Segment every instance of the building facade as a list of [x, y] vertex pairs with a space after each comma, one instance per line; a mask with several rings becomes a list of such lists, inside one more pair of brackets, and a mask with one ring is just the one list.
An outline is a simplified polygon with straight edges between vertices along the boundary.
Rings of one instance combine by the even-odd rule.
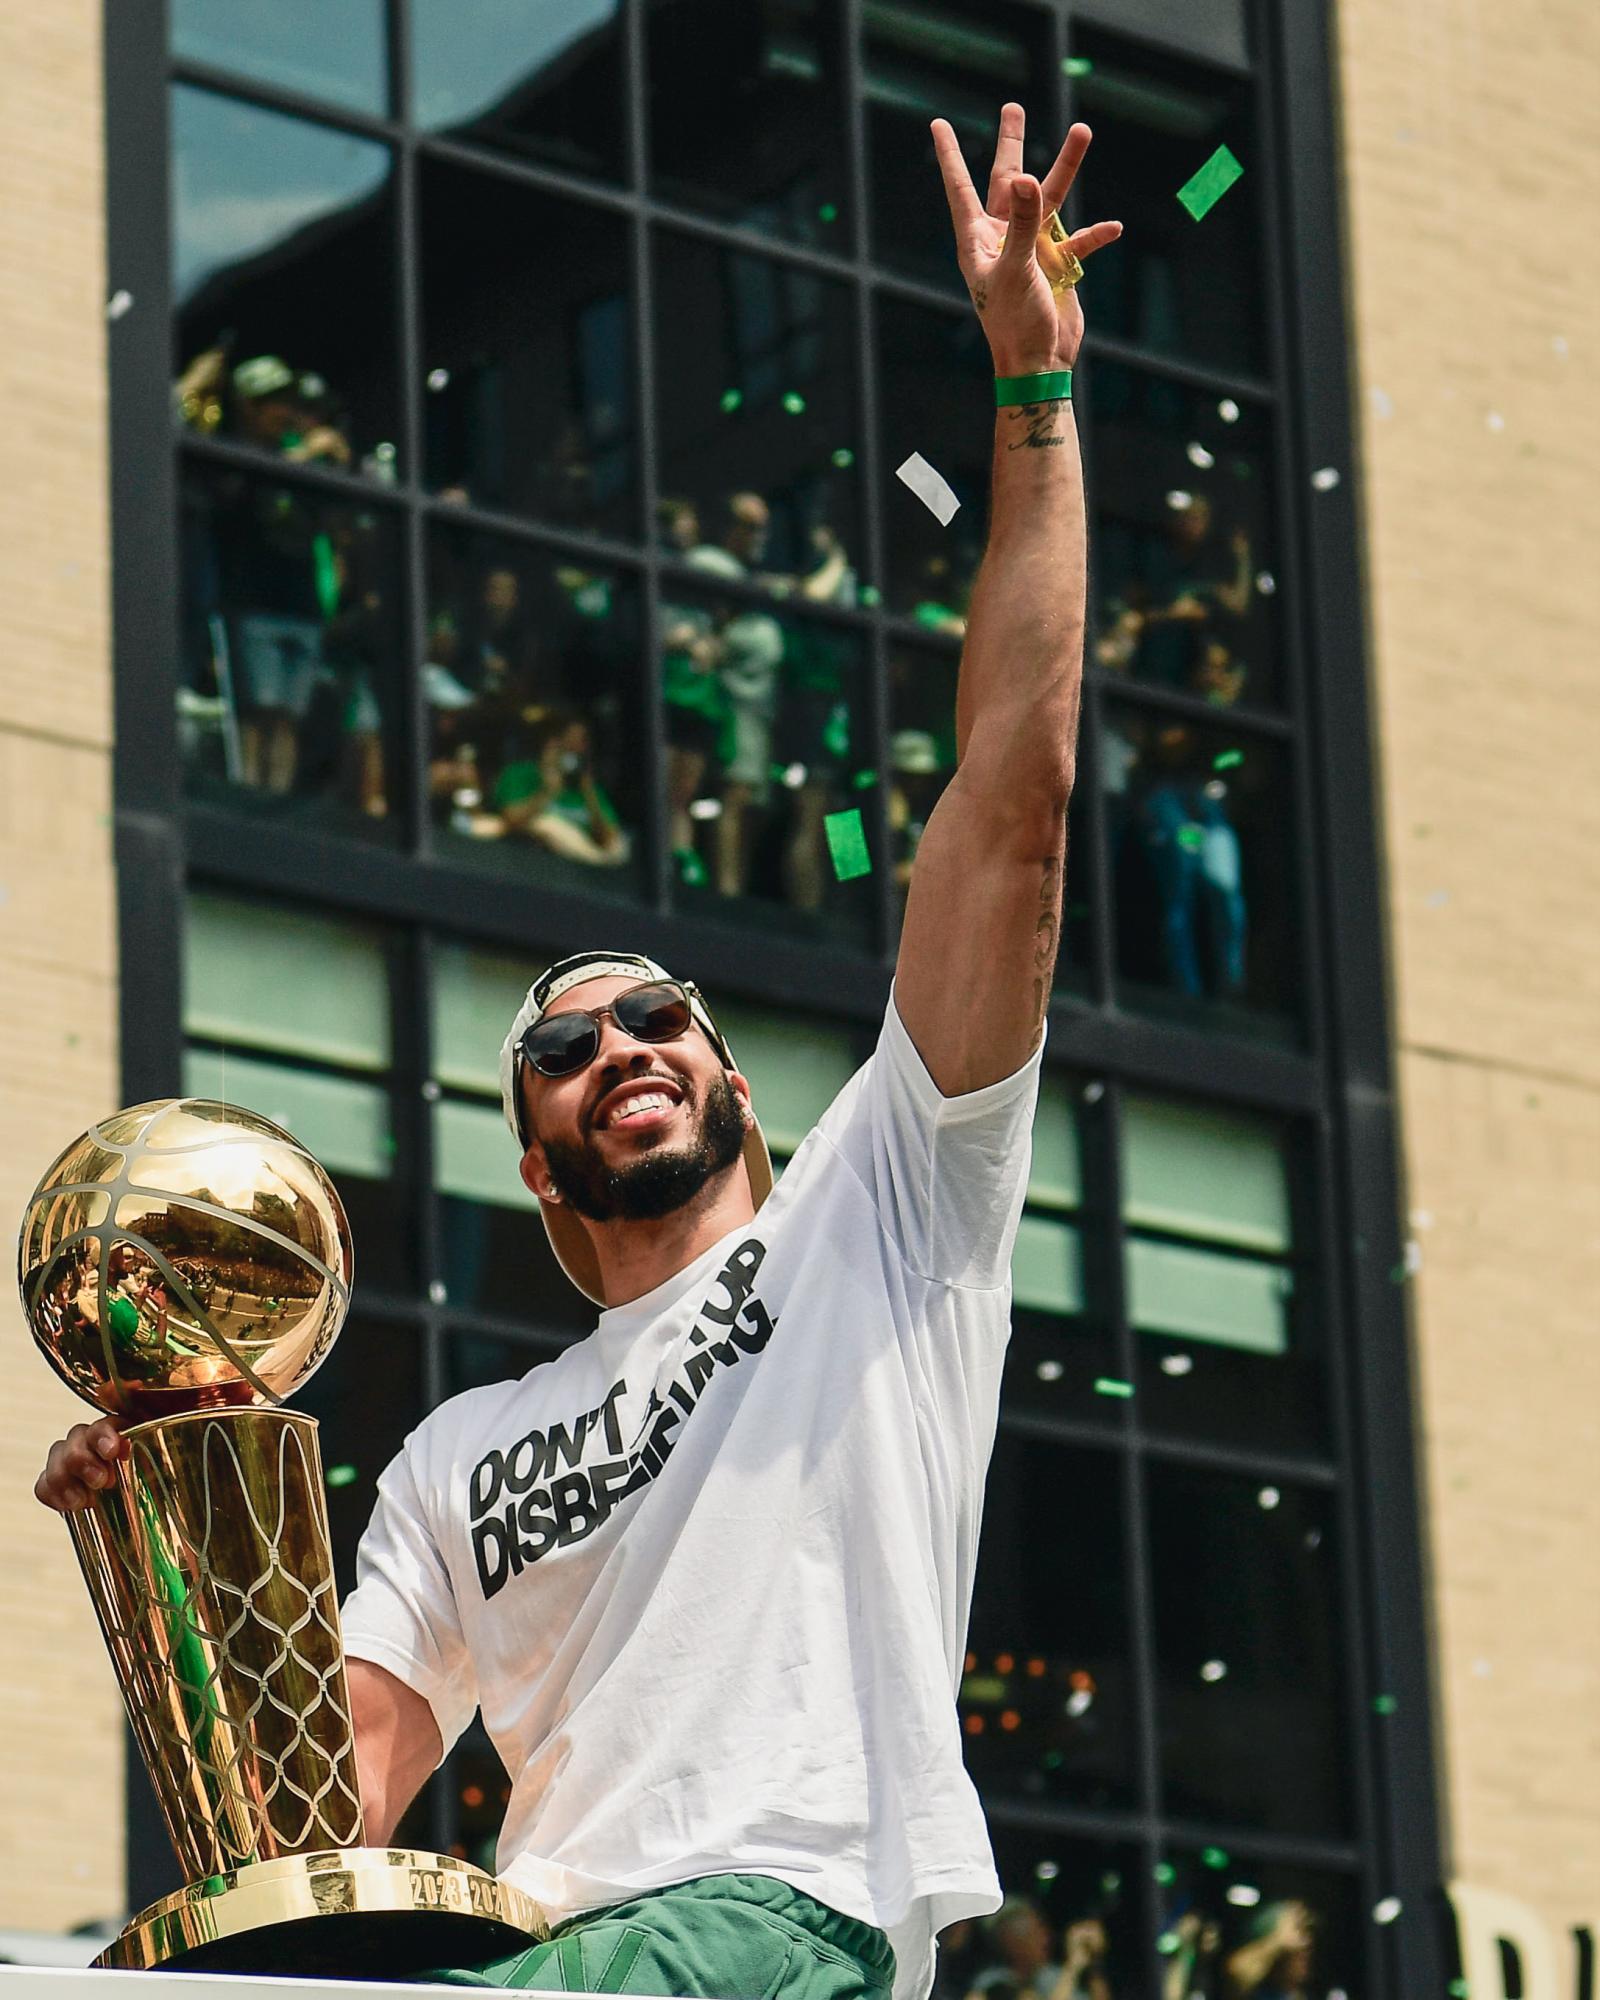
[[[8, 1180], [15, 1208], [59, 1146], [111, 1104], [182, 1092], [243, 1101], [289, 1124], [334, 1172], [357, 1236], [356, 1310], [301, 1405], [321, 1417], [337, 1558], [347, 1581], [378, 1470], [433, 1401], [536, 1365], [586, 1324], [545, 1250], [495, 1104], [494, 1055], [522, 986], [548, 956], [602, 940], [649, 950], [713, 995], [780, 1163], [873, 1042], [921, 827], [952, 767], [953, 690], [988, 463], [983, 351], [950, 257], [926, 121], [951, 116], [976, 166], [1000, 100], [1029, 105], [1033, 164], [1074, 115], [1097, 128], [1084, 199], [1129, 232], [1091, 271], [1080, 405], [1092, 514], [1091, 634], [1064, 931], [960, 1719], [1004, 1879], [1058, 1930], [1098, 1924], [1112, 1992], [1166, 1994], [1253, 1969], [1275, 1924], [1309, 1928], [1308, 1992], [1409, 1997], [1461, 1978], [1444, 1891], [1515, 1943], [1531, 1994], [1600, 1912], [1592, 1711], [1600, 1669], [1594, 1538], [1596, 1103], [1592, 616], [1584, 586], [1597, 303], [1576, 221], [1600, 168], [1590, 119], [1598, 37], [1583, 11], [1162, 0], [1049, 7], [601, 0], [548, 21], [500, 0], [364, 0], [249, 19], [214, 0], [135, 0], [9, 31], [8, 386], [18, 457], [4, 554], [26, 637], [0, 672], [0, 738], [12, 766], [1, 868]], [[28, 1495], [44, 1448], [77, 1414], [21, 1345], [21, 1402], [0, 1449], [9, 1476], [0, 1923], [48, 1928], [113, 1917], [174, 1885], [65, 1536]], [[410, 1837], [491, 1863], [505, 1779], [485, 1737], [469, 1731], [407, 1818]], [[944, 528], [893, 477], [920, 450], [963, 501]], [[1225, 145], [1246, 171], [1199, 220], [1174, 196]], [[855, 810], [872, 869], [840, 880], [827, 822]]]

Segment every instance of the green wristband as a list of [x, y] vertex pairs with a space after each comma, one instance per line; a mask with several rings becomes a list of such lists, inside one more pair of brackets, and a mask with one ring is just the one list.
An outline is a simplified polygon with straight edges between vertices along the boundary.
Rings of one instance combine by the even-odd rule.
[[1050, 400], [1071, 400], [1072, 370], [1066, 369], [1034, 374], [994, 378], [995, 403], [997, 408], [1025, 405]]

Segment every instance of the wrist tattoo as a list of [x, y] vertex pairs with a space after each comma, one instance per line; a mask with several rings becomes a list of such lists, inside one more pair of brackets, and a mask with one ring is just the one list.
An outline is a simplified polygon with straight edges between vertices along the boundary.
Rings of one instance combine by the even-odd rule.
[[1024, 449], [1046, 449], [1061, 446], [1065, 441], [1063, 434], [1053, 429], [1060, 404], [1056, 400], [1013, 407], [1004, 412], [1014, 425], [1020, 418], [1024, 427], [1024, 435], [1008, 442], [1006, 447], [1009, 452]]
[[981, 316], [985, 311], [988, 297], [988, 287], [986, 281], [978, 281], [972, 288], [972, 297], [975, 308]]

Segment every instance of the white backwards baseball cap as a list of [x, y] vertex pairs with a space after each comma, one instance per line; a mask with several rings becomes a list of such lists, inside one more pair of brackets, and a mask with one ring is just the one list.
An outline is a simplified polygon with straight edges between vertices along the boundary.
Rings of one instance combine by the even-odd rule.
[[[522, 1037], [556, 999], [581, 983], [603, 977], [622, 977], [641, 981], [673, 979], [663, 967], [645, 956], [625, 952], [589, 951], [566, 956], [547, 969], [530, 987], [502, 1045], [499, 1070], [504, 1116], [521, 1152], [527, 1147], [520, 1090], [523, 1063], [518, 1060]], [[579, 1218], [568, 1206], [540, 1201], [541, 1216], [554, 1253], [569, 1279], [594, 1303], [604, 1306], [598, 1258]], [[752, 1118], [743, 1146], [743, 1160], [755, 1207], [759, 1209], [772, 1189], [773, 1175], [768, 1147], [758, 1123]], [[693, 1020], [703, 1030], [727, 1070], [736, 1067], [733, 1056], [697, 987], [686, 981], [674, 981], [688, 994]]]

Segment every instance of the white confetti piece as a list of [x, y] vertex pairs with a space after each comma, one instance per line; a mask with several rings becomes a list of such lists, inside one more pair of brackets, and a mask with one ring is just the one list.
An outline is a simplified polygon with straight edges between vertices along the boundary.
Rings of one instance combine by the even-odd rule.
[[1214, 455], [1199, 441], [1190, 441], [1186, 447], [1186, 454], [1190, 463], [1198, 469], [1206, 470], [1212, 468], [1215, 463]]
[[1340, 470], [1332, 466], [1324, 466], [1314, 471], [1311, 476], [1311, 484], [1316, 491], [1328, 492], [1337, 488], [1341, 482]]
[[1386, 420], [1392, 417], [1394, 405], [1391, 396], [1380, 387], [1374, 386], [1371, 391], [1371, 398], [1375, 414], [1378, 418]]
[[948, 525], [961, 504], [955, 493], [943, 476], [918, 453], [913, 453], [896, 469], [896, 475], [928, 508], [942, 526]]
[[1225, 398], [1218, 404], [1218, 412], [1223, 421], [1231, 424], [1238, 421], [1240, 414], [1240, 408], [1236, 401], [1231, 398]]
[[118, 288], [109, 298], [106, 309], [108, 319], [115, 321], [121, 319], [132, 307], [134, 302], [132, 293], [126, 289]]
[[441, 1280], [433, 1280], [428, 1286], [428, 1295], [431, 1303], [441, 1305], [447, 1302], [447, 1288]]
[[1485, 421], [1488, 428], [1493, 432], [1502, 432], [1505, 426], [1505, 420], [1503, 414], [1497, 411], [1492, 410], [1486, 413]]
[[1187, 1354], [1177, 1353], [1164, 1356], [1160, 1365], [1164, 1373], [1173, 1377], [1187, 1376], [1193, 1370], [1193, 1358]]
[[1565, 336], [1558, 335], [1553, 337], [1552, 347], [1557, 356], [1564, 359], [1569, 355], [1569, 343]]
[[1390, 1896], [1380, 1900], [1374, 1907], [1372, 1912], [1373, 1920], [1380, 1925], [1386, 1925], [1395, 1921], [1402, 1914], [1403, 1904], [1399, 1897]]

